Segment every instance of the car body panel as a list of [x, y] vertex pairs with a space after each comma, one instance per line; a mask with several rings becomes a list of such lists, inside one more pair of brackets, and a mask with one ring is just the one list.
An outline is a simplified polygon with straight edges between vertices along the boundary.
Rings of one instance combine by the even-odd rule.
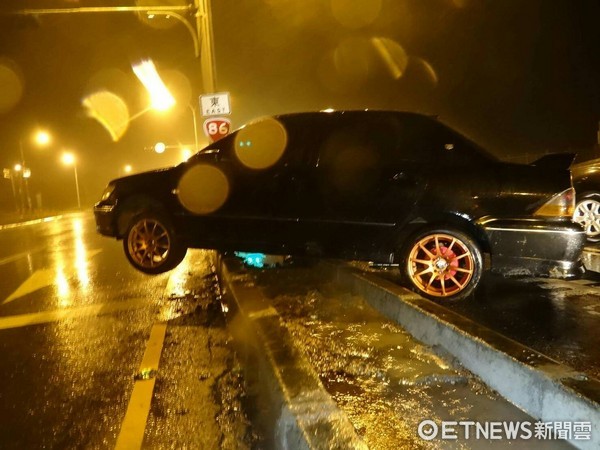
[[[286, 254], [304, 254], [369, 260], [386, 263], [396, 261], [406, 241], [425, 227], [449, 227], [468, 233], [484, 251], [491, 253], [492, 268], [513, 273], [527, 267], [526, 272], [534, 275], [575, 276], [581, 269], [582, 232], [578, 226], [562, 219], [533, 217], [534, 212], [550, 198], [572, 186], [568, 167], [549, 158], [538, 166], [513, 164], [501, 162], [458, 133], [433, 118], [413, 113], [370, 111], [351, 111], [328, 113], [301, 113], [271, 117], [284, 130], [285, 148], [272, 165], [258, 169], [244, 166], [240, 152], [264, 139], [253, 123], [212, 144], [177, 167], [110, 181], [116, 187], [110, 197], [95, 205], [98, 233], [122, 239], [128, 220], [141, 208], [160, 208], [171, 218], [177, 234], [188, 247]], [[198, 167], [209, 167], [219, 171], [227, 182], [227, 197], [221, 207], [207, 213], [194, 213], [184, 206], [180, 190], [183, 177]]]

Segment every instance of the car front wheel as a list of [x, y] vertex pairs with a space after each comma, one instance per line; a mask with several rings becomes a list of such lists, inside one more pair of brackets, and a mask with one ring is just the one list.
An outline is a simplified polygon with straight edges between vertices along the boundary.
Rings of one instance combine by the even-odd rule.
[[481, 252], [475, 242], [463, 233], [450, 230], [429, 230], [417, 236], [406, 248], [404, 260], [400, 266], [406, 281], [415, 291], [429, 298], [444, 300], [461, 300], [469, 296], [477, 286], [481, 278], [482, 268], [482, 259]]
[[578, 200], [573, 217], [573, 221], [582, 225], [589, 241], [594, 242], [600, 242], [600, 195], [596, 194], [593, 194], [582, 199]]
[[158, 274], [171, 270], [181, 262], [185, 256], [187, 248], [178, 242], [171, 225], [167, 219], [156, 213], [145, 212], [134, 217], [129, 226], [123, 241], [124, 250], [128, 260], [137, 269], [148, 274]]

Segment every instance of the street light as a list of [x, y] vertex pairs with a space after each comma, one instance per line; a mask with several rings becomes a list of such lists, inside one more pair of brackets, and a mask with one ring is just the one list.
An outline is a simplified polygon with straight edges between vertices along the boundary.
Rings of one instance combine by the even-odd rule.
[[[21, 168], [17, 170], [15, 165], [15, 171], [20, 172], [22, 179], [20, 185], [24, 182], [25, 198], [23, 196], [22, 187], [19, 188], [21, 198], [22, 208], [25, 211], [25, 203], [26, 201], [28, 211], [32, 209], [32, 205], [28, 182], [31, 175], [31, 170], [27, 167], [25, 159], [25, 154], [23, 142], [23, 139], [19, 139], [19, 147], [21, 159], [19, 166]], [[39, 147], [45, 147], [50, 143], [52, 139], [50, 134], [46, 130], [40, 129], [32, 135], [32, 141]]]
[[183, 161], [187, 161], [192, 155], [193, 154], [192, 150], [187, 147], [183, 147], [181, 150], [182, 154], [182, 157]]
[[77, 170], [76, 159], [74, 154], [70, 152], [64, 152], [61, 157], [62, 163], [68, 166], [72, 165], [74, 169], [75, 182], [76, 188], [78, 207], [78, 209], [81, 209], [80, 192], [79, 187]]
[[153, 62], [149, 60], [144, 60], [139, 63], [132, 66], [134, 73], [142, 83], [150, 96], [151, 108], [161, 112], [169, 109], [175, 105], [176, 101], [160, 77]]
[[34, 136], [34, 140], [38, 146], [47, 146], [51, 141], [51, 137], [49, 133], [47, 131], [43, 130], [38, 130], [35, 134]]
[[[145, 60], [132, 66], [134, 73], [142, 83], [150, 96], [151, 108], [161, 112], [168, 110], [176, 104], [176, 100], [171, 93], [160, 77], [153, 62], [149, 60]], [[195, 145], [195, 153], [199, 150], [198, 130], [196, 109], [192, 104], [188, 104], [192, 114]], [[158, 150], [157, 153], [163, 153]]]

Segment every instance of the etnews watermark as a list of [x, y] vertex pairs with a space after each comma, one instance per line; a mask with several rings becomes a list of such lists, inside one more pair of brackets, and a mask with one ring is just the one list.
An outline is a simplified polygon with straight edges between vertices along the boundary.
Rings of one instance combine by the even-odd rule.
[[513, 440], [518, 439], [527, 440], [531, 439], [546, 440], [591, 440], [592, 422], [578, 421], [548, 422], [508, 421], [442, 421], [438, 423], [432, 420], [423, 420], [418, 426], [418, 435], [423, 439], [428, 441], [438, 438], [444, 440], [467, 440], [471, 439], [498, 440]]

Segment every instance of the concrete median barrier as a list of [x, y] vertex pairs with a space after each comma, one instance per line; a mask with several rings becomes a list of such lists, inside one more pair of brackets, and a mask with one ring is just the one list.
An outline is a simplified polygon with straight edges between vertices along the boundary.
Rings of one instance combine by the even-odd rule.
[[600, 272], [600, 247], [596, 246], [589, 246], [585, 248], [582, 256], [583, 262], [586, 270], [594, 272]]
[[359, 438], [347, 417], [338, 407], [324, 388], [319, 378], [300, 350], [296, 346], [276, 311], [264, 298], [262, 293], [247, 275], [239, 260], [217, 257], [215, 263], [219, 277], [224, 302], [230, 309], [227, 314], [230, 327], [240, 354], [244, 362], [246, 381], [256, 402], [258, 425], [265, 437], [268, 448], [285, 449], [366, 449], [364, 442]]
[[591, 423], [591, 435], [589, 440], [569, 440], [571, 444], [580, 449], [600, 449], [600, 382], [570, 368], [538, 352], [455, 313], [447, 308], [423, 298], [390, 281], [384, 279], [372, 273], [366, 273], [344, 264], [324, 263], [323, 270], [328, 270], [333, 278], [363, 297], [374, 307], [386, 316], [397, 323], [426, 345], [441, 347], [458, 359], [463, 366], [479, 377], [491, 388], [536, 419], [545, 422], [580, 422]]

